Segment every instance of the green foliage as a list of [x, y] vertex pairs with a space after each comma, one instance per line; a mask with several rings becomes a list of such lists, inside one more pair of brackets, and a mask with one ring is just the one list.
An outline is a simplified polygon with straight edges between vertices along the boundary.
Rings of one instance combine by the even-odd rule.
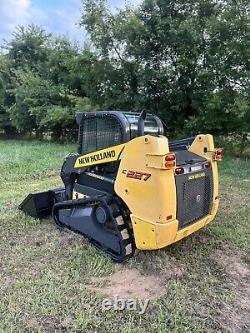
[[191, 130], [196, 131], [198, 130], [203, 131], [208, 131], [216, 134], [238, 132], [236, 133], [246, 132], [250, 130], [249, 126], [249, 122], [247, 119], [249, 116], [249, 105], [248, 101], [246, 97], [233, 92], [225, 90], [214, 94], [205, 100], [198, 113], [198, 115], [191, 117], [186, 123], [186, 127]]
[[47, 132], [51, 133], [53, 138], [62, 139], [66, 136], [74, 136], [75, 114], [78, 111], [88, 111], [96, 108], [95, 104], [87, 98], [84, 90], [85, 88], [79, 73], [78, 62], [80, 56], [77, 45], [72, 44], [67, 38], [55, 38], [45, 32], [42, 28], [31, 25], [26, 28], [22, 27], [18, 27], [13, 35], [12, 39], [6, 46], [6, 55], [0, 57], [0, 100], [1, 104], [0, 113], [0, 128], [5, 129], [8, 122], [21, 134], [31, 133], [35, 132], [38, 137]]
[[13, 99], [9, 91], [10, 86], [11, 82], [11, 71], [9, 68], [9, 60], [7, 56], [3, 55], [0, 54], [0, 131], [3, 130], [7, 136], [8, 135], [12, 134], [16, 131], [15, 130], [12, 124], [8, 113], [7, 111], [8, 107], [14, 103]]
[[12, 40], [5, 46], [8, 51], [9, 60], [12, 60], [13, 64], [16, 68], [26, 66], [33, 69], [36, 69], [40, 66], [42, 66], [43, 62], [46, 61], [48, 54], [47, 43], [51, 35], [46, 33], [46, 31], [42, 28], [34, 25], [30, 25], [26, 28], [22, 26], [18, 26], [14, 32]]
[[76, 97], [78, 98], [74, 98], [75, 104], [75, 108], [76, 112], [83, 112], [96, 111], [99, 107], [98, 105], [94, 105], [88, 97]]
[[76, 112], [103, 109], [145, 110], [156, 113], [163, 118], [171, 135], [182, 135], [200, 131], [226, 135], [240, 135], [245, 146], [250, 120], [250, 106], [249, 61], [250, 45], [249, 41], [250, 29], [248, 1], [244, 0], [235, 1], [229, 0], [221, 2], [210, 0], [145, 0], [137, 7], [126, 6], [123, 10], [110, 11], [106, 0], [82, 0], [83, 8], [80, 24], [88, 33], [89, 38], [81, 48], [64, 37], [56, 38], [40, 27], [32, 25], [25, 27], [17, 27], [11, 40], [5, 46], [5, 53], [0, 56], [0, 129], [6, 132], [11, 128], [15, 128], [20, 133], [30, 133], [35, 131], [39, 134], [52, 131], [55, 137], [68, 135], [74, 127], [74, 116]]
[[98, 76], [103, 80], [101, 97], [108, 107], [116, 107], [116, 101], [121, 105], [127, 105], [133, 109], [145, 109], [157, 113], [164, 118], [170, 130], [177, 132], [183, 129], [187, 122], [186, 131], [196, 125], [195, 131], [200, 128], [214, 132], [219, 131], [226, 133], [243, 130], [245, 116], [249, 111], [249, 53], [250, 49], [249, 40], [250, 27], [246, 1], [232, 1], [216, 2], [211, 0], [201, 1], [186, 1], [144, 0], [140, 6], [134, 9], [126, 8], [112, 14], [108, 9], [106, 1], [85, 0], [81, 23], [89, 33], [92, 42], [97, 50], [100, 61], [104, 61], [110, 67], [105, 76]]
[[48, 110], [53, 104], [58, 104], [62, 105], [67, 104], [68, 100], [61, 86], [58, 86], [36, 74], [31, 71], [16, 71], [16, 76], [17, 82], [16, 86], [13, 90], [13, 94], [15, 97], [15, 103], [9, 110], [10, 115], [13, 123], [18, 130], [31, 131], [35, 129], [43, 129], [43, 120], [46, 118]]
[[44, 130], [53, 132], [52, 133], [52, 138], [56, 140], [62, 140], [66, 133], [65, 132], [66, 129], [72, 129], [74, 122], [75, 117], [74, 116], [70, 111], [68, 107], [56, 106], [52, 106], [47, 110], [46, 115], [42, 120], [40, 124]]

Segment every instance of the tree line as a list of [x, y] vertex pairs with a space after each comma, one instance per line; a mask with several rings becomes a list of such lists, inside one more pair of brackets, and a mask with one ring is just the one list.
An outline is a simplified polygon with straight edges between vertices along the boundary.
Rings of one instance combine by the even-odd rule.
[[35, 25], [17, 27], [10, 40], [2, 45], [3, 50], [0, 56], [0, 130], [7, 135], [25, 135], [35, 133], [39, 138], [49, 133], [56, 139], [70, 137], [75, 130], [75, 113], [80, 111], [103, 110], [125, 110], [153, 112], [163, 118], [170, 134], [174, 136], [191, 134], [199, 132], [240, 136], [245, 140], [249, 132], [250, 116], [249, 104], [250, 96], [250, 23], [249, 19], [250, 9], [247, 0], [145, 0], [137, 7], [127, 6], [123, 9], [114, 11], [110, 10], [105, 0], [83, 0], [80, 24], [85, 30], [88, 36], [82, 46], [65, 37], [56, 37]]

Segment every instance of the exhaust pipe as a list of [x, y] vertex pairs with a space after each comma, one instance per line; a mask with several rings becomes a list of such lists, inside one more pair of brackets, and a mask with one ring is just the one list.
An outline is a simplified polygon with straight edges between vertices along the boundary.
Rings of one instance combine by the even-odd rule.
[[146, 117], [147, 114], [145, 110], [143, 111], [142, 111], [139, 117], [138, 122], [138, 136], [143, 136], [144, 134], [144, 125]]

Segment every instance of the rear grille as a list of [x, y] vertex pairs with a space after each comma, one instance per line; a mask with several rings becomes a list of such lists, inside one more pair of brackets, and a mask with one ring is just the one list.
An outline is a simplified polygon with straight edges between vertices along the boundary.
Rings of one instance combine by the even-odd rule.
[[211, 210], [213, 191], [213, 182], [212, 173], [210, 169], [202, 171], [204, 172], [196, 174], [180, 175], [176, 176], [177, 198], [177, 218], [179, 222], [179, 228], [187, 227], [186, 226], [193, 223], [209, 214]]

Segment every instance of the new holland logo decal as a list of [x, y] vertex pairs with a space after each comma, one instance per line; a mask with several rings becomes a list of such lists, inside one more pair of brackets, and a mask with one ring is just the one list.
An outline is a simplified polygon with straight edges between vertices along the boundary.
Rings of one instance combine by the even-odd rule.
[[190, 175], [188, 178], [188, 180], [192, 180], [200, 178], [205, 177], [205, 173], [203, 172], [204, 173], [193, 174], [195, 175]]
[[104, 163], [112, 162], [121, 159], [122, 152], [125, 146], [126, 145], [123, 144], [116, 146], [97, 151], [93, 153], [91, 153], [78, 157], [75, 163], [75, 168], [80, 168], [94, 165]]

